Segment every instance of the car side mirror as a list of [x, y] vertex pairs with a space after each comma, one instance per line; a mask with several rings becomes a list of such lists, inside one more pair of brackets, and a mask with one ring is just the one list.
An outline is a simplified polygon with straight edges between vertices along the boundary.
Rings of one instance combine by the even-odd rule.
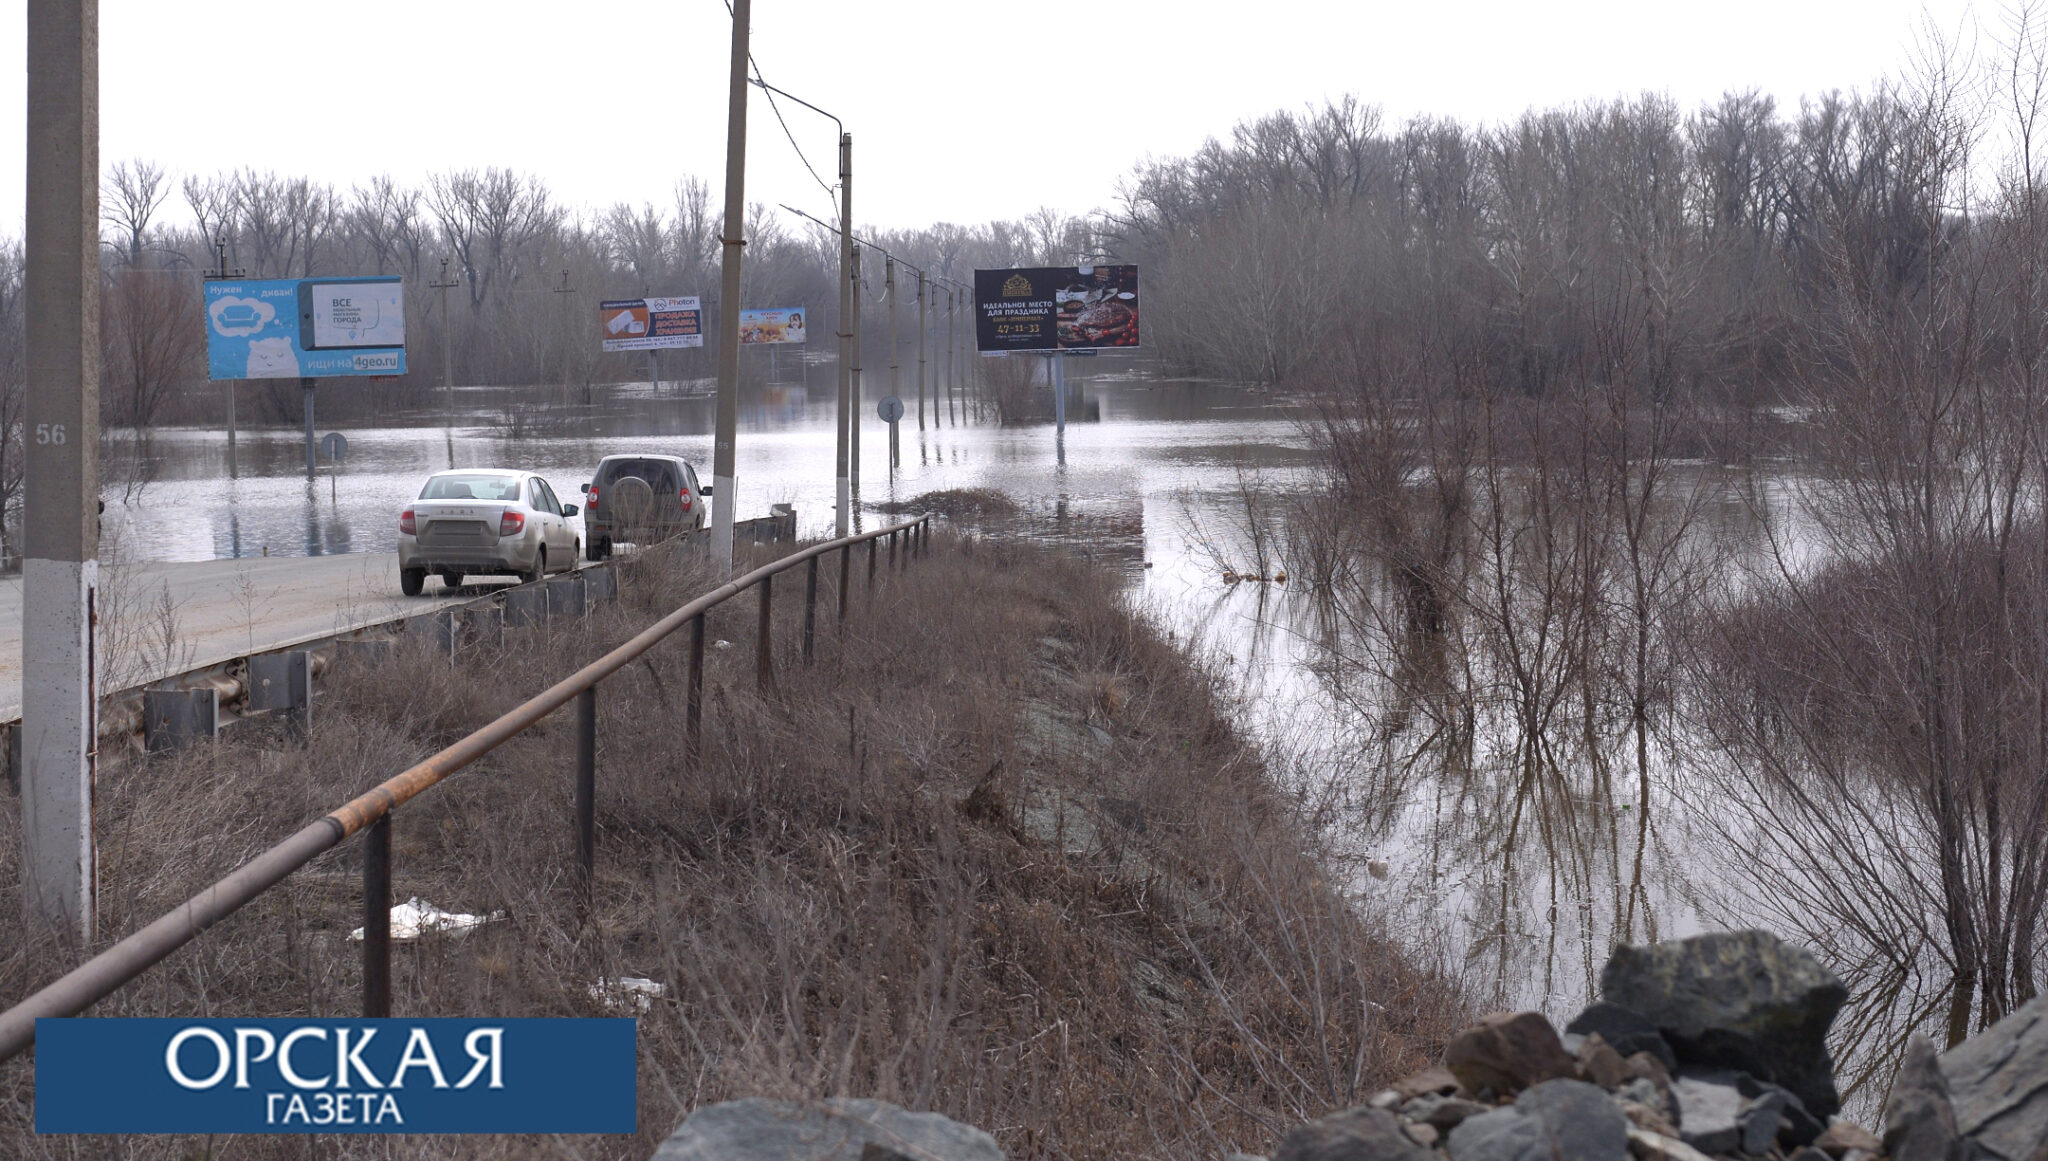
[[572, 504], [562, 506], [563, 513], [564, 517], [572, 517], [577, 515], [579, 511], [579, 506]]
[[713, 487], [709, 485], [700, 485], [699, 494], [707, 497], [713, 495]]
[[588, 494], [591, 489], [590, 483], [586, 482], [580, 485], [581, 492], [586, 495]]

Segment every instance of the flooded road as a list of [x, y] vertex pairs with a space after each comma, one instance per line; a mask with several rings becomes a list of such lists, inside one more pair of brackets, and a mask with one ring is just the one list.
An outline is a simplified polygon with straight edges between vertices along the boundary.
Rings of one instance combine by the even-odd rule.
[[[1427, 770], [1395, 771], [1382, 752], [1363, 745], [1373, 711], [1337, 694], [1326, 678], [1326, 630], [1297, 586], [1228, 582], [1226, 574], [1284, 571], [1285, 498], [1313, 484], [1305, 410], [1241, 385], [1128, 378], [1107, 358], [1096, 375], [1069, 372], [1074, 397], [1063, 442], [1049, 424], [915, 423], [915, 397], [900, 432], [902, 464], [889, 469], [886, 426], [864, 409], [861, 503], [903, 502], [940, 488], [999, 490], [1023, 510], [1007, 528], [1063, 543], [1118, 570], [1138, 604], [1228, 675], [1240, 696], [1245, 726], [1269, 744], [1281, 783], [1312, 804], [1347, 863], [1346, 878], [1412, 943], [1505, 1002], [1569, 1016], [1589, 995], [1613, 931], [1613, 891], [1586, 859], [1525, 857], [1526, 866], [1505, 866], [1467, 824], [1485, 804], [1462, 799]], [[348, 460], [308, 483], [297, 429], [242, 431], [238, 444], [239, 478], [228, 478], [226, 438], [219, 430], [163, 429], [150, 435], [153, 481], [107, 494], [106, 551], [122, 562], [391, 552], [398, 514], [428, 473], [451, 466], [538, 470], [571, 503], [601, 456], [632, 451], [681, 454], [709, 475], [715, 400], [627, 383], [584, 405], [533, 408], [489, 388], [459, 390], [456, 424], [444, 429], [437, 407], [372, 427], [346, 426]], [[744, 519], [792, 503], [804, 536], [829, 535], [832, 524], [834, 441], [828, 365], [811, 367], [812, 386], [751, 387], [743, 397], [738, 444], [738, 515]], [[1683, 812], [1650, 802], [1661, 818], [1646, 888], [1659, 936], [1683, 934], [1700, 926]]]

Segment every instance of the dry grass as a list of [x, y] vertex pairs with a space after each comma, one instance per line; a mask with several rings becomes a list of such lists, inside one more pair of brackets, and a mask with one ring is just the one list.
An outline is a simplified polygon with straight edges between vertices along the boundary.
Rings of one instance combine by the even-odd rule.
[[[1414, 968], [1322, 878], [1313, 839], [1269, 786], [1257, 758], [1232, 731], [1214, 682], [1127, 610], [1104, 575], [1045, 549], [941, 536], [936, 552], [867, 593], [857, 555], [851, 620], [835, 623], [836, 560], [822, 569], [817, 664], [800, 663], [801, 570], [777, 587], [779, 693], [762, 697], [753, 676], [754, 601], [744, 596], [712, 615], [708, 649], [703, 758], [688, 762], [683, 723], [687, 632], [605, 684], [600, 698], [599, 851], [593, 909], [581, 909], [572, 876], [570, 713], [565, 711], [397, 813], [393, 827], [396, 896], [509, 917], [476, 933], [395, 946], [394, 1010], [401, 1015], [582, 1016], [608, 1014], [586, 987], [599, 977], [648, 976], [669, 993], [639, 1020], [641, 1126], [637, 1138], [33, 1138], [30, 1060], [0, 1064], [0, 1155], [28, 1157], [644, 1157], [692, 1106], [739, 1096], [876, 1096], [984, 1126], [1017, 1158], [1216, 1157], [1229, 1148], [1270, 1149], [1281, 1132], [1424, 1062], [1461, 1014], [1452, 987]], [[457, 673], [419, 649], [327, 685], [309, 744], [257, 730], [177, 758], [118, 761], [102, 776], [106, 932], [129, 931], [335, 802], [473, 728], [709, 584], [701, 574], [642, 566], [624, 571], [621, 601], [576, 626], [533, 630]], [[331, 852], [96, 1009], [98, 1014], [348, 1015], [359, 1011], [359, 842]], [[61, 949], [15, 940], [0, 950], [0, 997], [18, 997], [61, 969]], [[18, 915], [16, 802], [0, 805], [0, 917]]]

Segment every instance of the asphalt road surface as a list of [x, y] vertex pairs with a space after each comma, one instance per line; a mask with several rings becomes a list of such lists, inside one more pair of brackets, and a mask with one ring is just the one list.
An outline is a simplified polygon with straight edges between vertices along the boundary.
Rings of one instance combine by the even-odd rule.
[[[510, 577], [471, 584], [451, 592], [430, 578], [424, 596], [410, 599], [399, 594], [396, 553], [279, 557], [126, 565], [101, 570], [98, 664], [102, 672], [118, 675], [112, 688], [127, 688], [252, 653], [272, 650], [461, 602], [513, 581]], [[0, 722], [18, 720], [21, 706], [22, 578], [0, 578]], [[165, 649], [166, 627], [174, 644]]]

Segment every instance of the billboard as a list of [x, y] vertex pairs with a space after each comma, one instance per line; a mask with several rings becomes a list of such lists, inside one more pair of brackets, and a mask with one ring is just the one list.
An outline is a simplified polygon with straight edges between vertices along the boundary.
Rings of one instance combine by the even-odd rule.
[[649, 350], [703, 346], [700, 299], [696, 296], [603, 301], [599, 304], [600, 326], [603, 349], [608, 352]]
[[290, 280], [213, 280], [204, 284], [210, 380], [356, 376], [392, 376], [405, 373], [403, 281], [393, 278], [325, 278]]
[[801, 344], [806, 342], [804, 311], [800, 308], [742, 309], [739, 322], [739, 335], [741, 344]]
[[982, 353], [1136, 348], [1139, 344], [1138, 268], [1134, 265], [1092, 266], [975, 270], [975, 323], [977, 347]]

